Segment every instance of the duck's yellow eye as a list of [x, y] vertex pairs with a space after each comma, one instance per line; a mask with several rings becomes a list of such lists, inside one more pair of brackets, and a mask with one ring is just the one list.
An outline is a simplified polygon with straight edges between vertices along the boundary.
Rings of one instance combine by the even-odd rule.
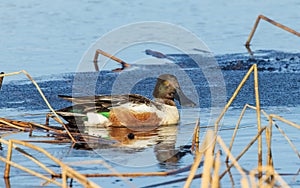
[[168, 81], [164, 81], [163, 84], [167, 86], [169, 85], [169, 82]]

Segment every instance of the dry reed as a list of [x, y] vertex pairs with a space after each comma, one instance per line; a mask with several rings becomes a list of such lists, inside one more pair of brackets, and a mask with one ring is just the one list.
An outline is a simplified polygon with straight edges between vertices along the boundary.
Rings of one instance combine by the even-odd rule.
[[123, 67], [119, 70], [123, 70], [125, 67], [129, 67], [131, 65], [118, 58], [108, 53], [103, 51], [104, 50], [97, 49], [94, 56], [94, 61], [93, 59], [95, 69], [98, 73], [99, 69], [99, 67], [97, 63], [98, 62], [98, 58], [100, 54], [109, 58], [121, 64], [122, 66]]
[[276, 26], [293, 34], [299, 37], [300, 37], [300, 33], [294, 30], [279, 23], [263, 15], [259, 15], [257, 18], [253, 27], [250, 34], [249, 35], [245, 45], [248, 49], [249, 48], [251, 40], [254, 34], [261, 19], [266, 21]]
[[38, 91], [40, 95], [50, 110], [55, 116], [60, 124], [62, 125], [73, 142], [77, 142], [76, 141], [70, 132], [67, 127], [59, 117], [46, 98], [44, 94], [38, 85], [34, 80], [25, 70], [20, 70], [22, 71], [16, 72], [5, 74], [0, 74], [0, 77], [10, 76], [17, 75], [23, 73], [34, 85]]
[[[6, 141], [0, 138], [0, 142], [8, 145], [7, 158], [0, 157], [0, 160], [6, 163], [5, 171], [4, 173], [4, 177], [7, 178], [10, 176], [10, 166], [13, 166], [30, 174], [45, 180], [59, 186], [66, 187], [67, 187], [66, 183], [66, 179], [67, 177], [75, 179], [85, 187], [99, 187], [98, 185], [94, 183], [89, 180], [84, 176], [65, 164], [63, 163], [58, 159], [54, 157], [45, 150], [41, 148], [25, 142], [17, 140], [12, 140]], [[44, 154], [47, 157], [59, 165], [62, 169], [62, 171], [63, 183], [58, 182], [53, 179], [46, 176], [42, 174], [27, 168], [16, 163], [11, 161], [12, 152], [13, 148], [17, 151], [21, 152], [25, 156], [30, 159], [41, 167], [47, 172], [48, 172], [50, 176], [54, 176], [57, 174], [41, 162], [20, 148], [16, 146], [16, 144], [24, 146], [40, 152]]]

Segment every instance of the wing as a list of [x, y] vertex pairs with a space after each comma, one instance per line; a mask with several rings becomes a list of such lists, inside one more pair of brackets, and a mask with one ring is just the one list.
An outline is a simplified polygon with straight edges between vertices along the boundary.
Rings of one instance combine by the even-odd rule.
[[95, 109], [95, 107], [99, 110], [104, 110], [109, 108], [113, 106], [119, 106], [126, 103], [145, 104], [149, 105], [150, 104], [158, 105], [156, 103], [149, 99], [143, 96], [136, 94], [129, 94], [127, 95], [107, 95], [91, 96], [75, 97], [60, 95], [58, 96], [61, 98], [72, 102], [75, 103], [75, 106], [80, 106], [78, 105], [84, 106], [87, 108], [94, 107]]

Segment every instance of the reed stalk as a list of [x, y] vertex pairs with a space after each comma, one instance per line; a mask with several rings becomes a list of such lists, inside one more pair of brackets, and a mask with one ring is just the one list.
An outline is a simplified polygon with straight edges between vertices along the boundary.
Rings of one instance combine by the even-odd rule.
[[[60, 161], [60, 160], [54, 157], [45, 150], [43, 149], [23, 141], [17, 140], [9, 140], [12, 144], [11, 148], [8, 151], [8, 153], [12, 151], [12, 147], [15, 147], [16, 150], [24, 154], [23, 150], [18, 148], [19, 147], [14, 146], [14, 143], [17, 144], [30, 148], [42, 153], [50, 159], [56, 163], [61, 166], [62, 170], [65, 170], [67, 176], [70, 177], [74, 178], [80, 183], [84, 186], [87, 187], [95, 188], [99, 187], [98, 185], [90, 181], [83, 175], [79, 173]], [[18, 164], [13, 162], [7, 156], [7, 159], [0, 157], [0, 160], [8, 164], [26, 172], [33, 175], [43, 179], [57, 185], [62, 186], [62, 184], [51, 179], [41, 174], [29, 169], [22, 166]], [[9, 141], [6, 141], [0, 138], [0, 142], [5, 144], [9, 144]], [[38, 162], [38, 164], [36, 159], [32, 161], [36, 162], [36, 163], [43, 168], [46, 165], [39, 165], [42, 163]], [[56, 176], [56, 174], [49, 170], [45, 170], [48, 172], [53, 176]], [[9, 173], [5, 175], [9, 177]], [[33, 157], [29, 158], [32, 160], [34, 158]], [[27, 157], [31, 155], [27, 154], [28, 155]], [[10, 154], [6, 155], [9, 156], [9, 155]]]
[[[250, 142], [240, 153], [235, 159], [237, 161], [242, 157], [255, 142], [266, 128], [267, 127], [263, 127], [259, 132], [259, 133], [256, 134]], [[222, 179], [226, 173], [230, 170], [230, 168], [234, 166], [234, 164], [230, 164], [228, 168], [220, 175], [220, 179]]]
[[213, 146], [209, 144], [212, 143], [213, 143], [213, 133], [212, 131], [208, 131], [207, 133], [206, 142], [208, 142], [207, 149], [205, 151], [205, 157], [203, 169], [202, 179], [201, 186], [202, 188], [206, 188], [210, 186], [211, 174], [211, 170], [213, 166], [214, 159], [213, 154]]
[[217, 136], [217, 141], [220, 146], [221, 146], [224, 151], [229, 157], [229, 158], [232, 162], [232, 163], [236, 168], [242, 176], [241, 183], [242, 187], [245, 188], [249, 187], [249, 185], [248, 181], [244, 181], [248, 179], [247, 178], [246, 174], [243, 170], [238, 163], [236, 158], [234, 158], [234, 157], [229, 150], [223, 141], [220, 136]]
[[192, 145], [191, 150], [194, 151], [195, 151], [195, 147], [197, 152], [199, 151], [199, 138], [200, 124], [200, 120], [198, 119], [195, 126], [193, 136]]
[[275, 126], [279, 131], [285, 138], [287, 140], [291, 147], [297, 155], [298, 157], [299, 158], [300, 158], [300, 154], [296, 147], [286, 134], [276, 123]]
[[253, 38], [254, 34], [261, 19], [266, 21], [278, 27], [295, 35], [299, 37], [300, 37], [300, 33], [294, 30], [279, 23], [263, 15], [259, 15], [256, 20], [254, 25], [250, 33], [246, 42], [245, 46], [248, 47], [250, 46], [251, 39]]
[[14, 72], [6, 74], [0, 74], [0, 77], [9, 76], [17, 75], [23, 73], [34, 85], [38, 91], [44, 101], [50, 110], [55, 116], [56, 117], [58, 122], [62, 125], [71, 139], [72, 141], [76, 143], [76, 141], [70, 132], [67, 127], [59, 117], [46, 98], [44, 94], [38, 85], [35, 81], [25, 70], [22, 70], [18, 72]]
[[26, 128], [15, 125], [11, 123], [4, 121], [1, 117], [0, 122], [1, 123], [2, 123], [11, 127], [19, 130], [24, 131], [26, 130]]
[[[261, 125], [260, 106], [259, 92], [258, 77], [257, 65], [255, 64], [254, 64], [254, 83], [255, 97], [256, 105], [257, 121], [257, 125], [258, 133], [261, 129]], [[262, 138], [263, 137], [259, 136], [258, 141], [258, 167], [261, 167], [262, 165]], [[259, 179], [262, 175], [261, 172], [260, 174], [259, 172]]]
[[[272, 167], [273, 168], [274, 168], [273, 163], [271, 148], [271, 144], [272, 132], [272, 126], [269, 126], [266, 130], [266, 134], [267, 150], [267, 165]], [[271, 178], [272, 180], [272, 177]]]
[[[250, 171], [249, 176], [252, 186], [253, 187], [273, 187], [268, 182], [266, 186], [264, 185], [263, 184], [264, 181], [259, 180], [258, 185], [255, 180], [256, 178], [256, 174], [259, 173], [257, 174], [264, 172], [264, 171], [268, 173], [265, 174], [271, 175], [275, 178], [274, 179], [282, 185], [282, 187], [290, 187], [279, 175], [273, 168], [274, 167], [268, 166], [261, 166], [263, 167], [258, 167]], [[267, 177], [263, 179], [267, 180], [269, 178]]]
[[292, 126], [298, 129], [300, 129], [300, 125], [297, 124], [283, 118], [279, 116], [274, 114], [270, 114], [269, 116], [273, 119], [276, 119], [282, 121], [282, 122]]
[[240, 90], [243, 86], [249, 77], [253, 70], [254, 68], [254, 64], [248, 71], [242, 80], [237, 88], [228, 102], [223, 109], [223, 110], [217, 119], [215, 123], [215, 135], [218, 129], [219, 123], [223, 117], [225, 113], [228, 109], [236, 97]]
[[[11, 161], [11, 157], [12, 151], [13, 148], [22, 154], [26, 157], [34, 162], [47, 172], [52, 175], [53, 175], [56, 173], [50, 169], [45, 165], [28, 153], [15, 145], [14, 142], [14, 140], [8, 140], [10, 141], [2, 140], [1, 138], [0, 142], [8, 145], [7, 158], [8, 161]], [[9, 168], [10, 167], [6, 166], [5, 175], [5, 177], [9, 177]]]
[[61, 186], [62, 186], [61, 183], [58, 182], [53, 180], [50, 178], [48, 178], [48, 177], [34, 171], [22, 166], [18, 164], [8, 160], [0, 156], [0, 160], [7, 164], [9, 164], [9, 165], [19, 169], [28, 173], [32, 175], [40, 178], [50, 182], [56, 185]]
[[118, 58], [108, 53], [103, 51], [104, 50], [97, 49], [95, 53], [93, 62], [94, 62], [95, 69], [98, 73], [99, 69], [98, 64], [97, 65], [98, 59], [98, 58], [100, 54], [109, 58], [121, 64], [122, 64], [123, 69], [124, 67], [128, 67], [131, 65]]
[[209, 144], [213, 144], [215, 142], [212, 140], [208, 140], [211, 139], [211, 133], [209, 132], [208, 131], [202, 143], [198, 152], [196, 152], [196, 155], [194, 161], [190, 170], [190, 172], [184, 186], [184, 188], [186, 188], [190, 187], [192, 180], [193, 180], [197, 170], [199, 166], [204, 153], [207, 148], [208, 148]]
[[219, 151], [216, 153], [216, 157], [214, 161], [214, 172], [212, 182], [212, 186], [210, 187], [214, 188], [218, 188], [220, 187], [219, 176], [219, 171], [221, 166], [220, 155], [221, 155]]
[[[247, 103], [243, 108], [240, 115], [235, 127], [234, 132], [232, 136], [231, 141], [229, 147], [229, 151], [231, 151], [233, 144], [234, 141], [238, 130], [240, 124], [243, 117], [248, 106], [247, 107]], [[229, 156], [227, 156], [225, 161], [228, 162], [229, 158]]]
[[[8, 143], [7, 159], [5, 160], [10, 161], [11, 161], [12, 153], [12, 149], [13, 145], [11, 140], [9, 140]], [[9, 178], [10, 170], [10, 164], [8, 163], [6, 163], [5, 167], [4, 178]]]

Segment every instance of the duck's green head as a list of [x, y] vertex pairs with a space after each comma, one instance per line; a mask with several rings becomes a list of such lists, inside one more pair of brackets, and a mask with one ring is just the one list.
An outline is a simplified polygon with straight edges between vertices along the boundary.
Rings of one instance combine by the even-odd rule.
[[167, 104], [175, 106], [174, 98], [175, 99], [178, 101], [179, 101], [180, 105], [185, 106], [195, 106], [196, 104], [185, 96], [180, 87], [179, 83], [177, 79], [174, 75], [168, 74], [162, 74], [164, 75], [160, 75], [157, 79], [156, 85], [153, 92], [153, 97], [154, 97], [159, 100], [162, 101]]

